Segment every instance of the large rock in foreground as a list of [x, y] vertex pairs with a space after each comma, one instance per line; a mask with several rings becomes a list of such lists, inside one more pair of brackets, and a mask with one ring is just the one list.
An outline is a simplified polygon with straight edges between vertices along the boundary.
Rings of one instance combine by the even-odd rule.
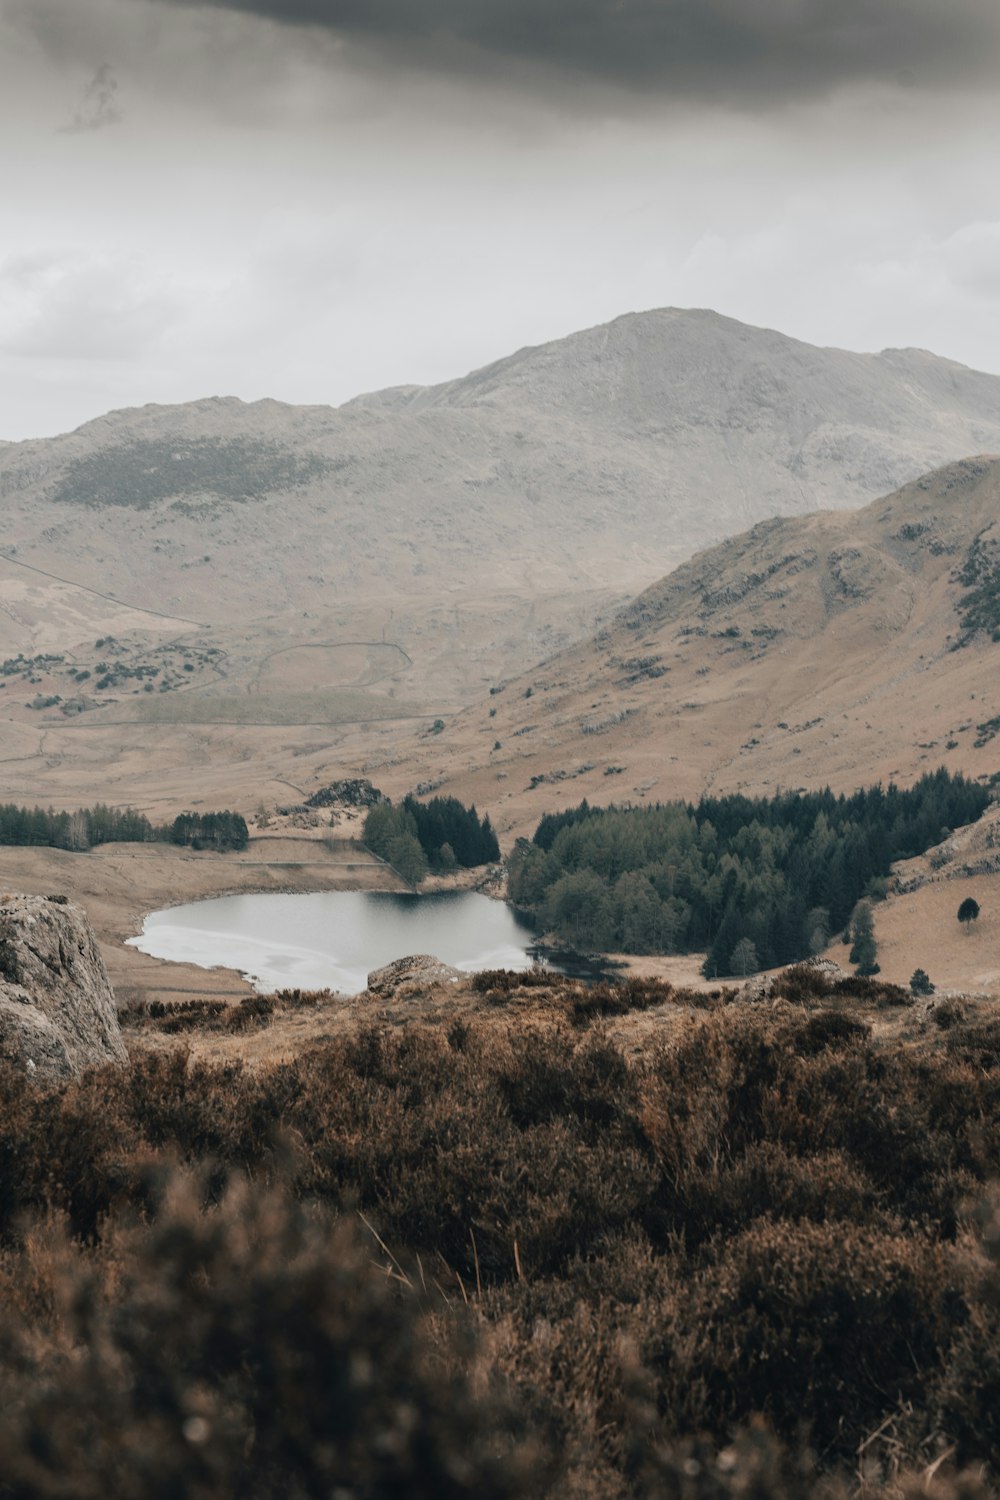
[[48, 1077], [68, 1077], [93, 1064], [127, 1061], [111, 986], [92, 930], [82, 909], [61, 896], [3, 895], [0, 899], [0, 1054], [16, 1064]]

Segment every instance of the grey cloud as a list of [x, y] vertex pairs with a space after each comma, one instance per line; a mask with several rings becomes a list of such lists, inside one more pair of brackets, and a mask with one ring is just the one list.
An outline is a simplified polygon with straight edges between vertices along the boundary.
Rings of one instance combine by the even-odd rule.
[[117, 99], [118, 83], [109, 64], [105, 61], [97, 69], [82, 91], [71, 121], [59, 128], [64, 132], [72, 133], [98, 130], [119, 123], [123, 116]]
[[902, 87], [954, 85], [994, 73], [1000, 60], [1000, 6], [990, 0], [812, 0], [201, 0], [202, 5], [252, 13], [276, 22], [323, 28], [397, 66], [410, 65], [462, 76], [485, 71], [543, 88], [548, 81], [592, 82], [678, 97], [739, 98], [770, 96], [777, 100], [820, 94], [842, 84], [886, 79]]
[[178, 312], [170, 296], [131, 258], [68, 251], [12, 257], [0, 265], [0, 353], [34, 359], [123, 361], [142, 355], [155, 346]]

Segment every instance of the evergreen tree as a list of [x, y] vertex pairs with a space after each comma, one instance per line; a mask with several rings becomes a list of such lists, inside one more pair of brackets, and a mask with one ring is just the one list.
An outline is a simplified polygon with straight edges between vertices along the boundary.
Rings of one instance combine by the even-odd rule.
[[864, 976], [872, 975], [880, 971], [876, 961], [877, 947], [874, 937], [868, 934], [855, 941], [851, 956], [851, 961], [856, 963], [858, 974]]
[[[857, 902], [852, 913], [850, 927], [852, 939], [852, 946], [849, 957], [851, 963], [873, 962], [875, 949], [874, 928], [871, 905], [868, 900], [862, 900]], [[867, 957], [861, 958], [863, 952]]]
[[971, 924], [978, 919], [980, 912], [980, 907], [977, 901], [971, 897], [967, 897], [962, 902], [958, 910], [957, 915], [959, 922], [963, 924], [967, 934], [971, 929]]

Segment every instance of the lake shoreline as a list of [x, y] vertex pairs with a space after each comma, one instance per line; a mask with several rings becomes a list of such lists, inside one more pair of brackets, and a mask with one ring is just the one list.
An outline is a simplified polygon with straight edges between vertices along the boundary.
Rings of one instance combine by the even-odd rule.
[[169, 1002], [198, 997], [238, 1000], [255, 993], [236, 970], [208, 969], [151, 958], [125, 945], [128, 938], [140, 934], [146, 917], [157, 910], [229, 894], [276, 892], [290, 894], [335, 890], [406, 890], [394, 872], [350, 840], [289, 833], [280, 838], [252, 839], [248, 852], [195, 851], [168, 844], [107, 844], [80, 854], [47, 847], [0, 846], [0, 885], [5, 890], [44, 895], [60, 892], [83, 907], [93, 928], [120, 1008], [153, 1001]]
[[[125, 946], [128, 938], [140, 935], [145, 918], [155, 911], [224, 895], [379, 890], [405, 892], [408, 888], [389, 867], [371, 857], [352, 838], [331, 839], [328, 832], [289, 830], [280, 835], [253, 836], [245, 854], [190, 850], [167, 844], [108, 844], [82, 854], [44, 847], [0, 846], [0, 885], [5, 890], [44, 895], [58, 892], [81, 904], [93, 926], [120, 1008], [157, 1001], [169, 1003], [196, 998], [221, 999], [234, 1004], [256, 992], [235, 968], [212, 969], [157, 959]], [[620, 974], [667, 978], [676, 985], [702, 989], [707, 984], [698, 971], [700, 957], [611, 955], [605, 957], [623, 965]], [[453, 875], [429, 877], [422, 894], [443, 890], [479, 889], [493, 899], [502, 899], [500, 881], [484, 881], [482, 871], [459, 871]]]
[[389, 891], [270, 891], [204, 899], [158, 910], [145, 917], [141, 936], [128, 939], [128, 946], [162, 961], [192, 964], [207, 970], [236, 970], [259, 993], [330, 990], [344, 997], [364, 993], [369, 973], [414, 954], [433, 955], [446, 966], [465, 971], [532, 968], [538, 935], [533, 927], [507, 903], [475, 889], [439, 890], [425, 893]]

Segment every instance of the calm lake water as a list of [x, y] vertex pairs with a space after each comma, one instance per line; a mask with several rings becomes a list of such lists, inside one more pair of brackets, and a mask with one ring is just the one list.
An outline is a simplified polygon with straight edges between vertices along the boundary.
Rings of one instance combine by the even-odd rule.
[[403, 956], [424, 952], [463, 970], [530, 967], [535, 934], [507, 905], [475, 892], [452, 892], [423, 895], [351, 892], [326, 892], [307, 894], [252, 894], [205, 900], [151, 914], [145, 920], [142, 935], [127, 941], [141, 951], [161, 959], [240, 970], [260, 991], [294, 987], [305, 989], [331, 988], [351, 995], [365, 989], [368, 972]]

